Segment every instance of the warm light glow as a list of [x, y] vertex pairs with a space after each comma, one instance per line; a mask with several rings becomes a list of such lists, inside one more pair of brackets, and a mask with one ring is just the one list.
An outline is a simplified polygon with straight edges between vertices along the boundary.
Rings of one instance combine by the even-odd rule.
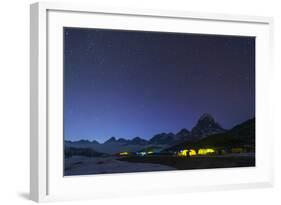
[[124, 156], [128, 155], [128, 152], [123, 152], [119, 153], [120, 156]]
[[196, 155], [196, 151], [192, 149], [189, 151], [189, 155], [192, 156]]
[[184, 150], [180, 150], [180, 152], [178, 152], [178, 156], [181, 157], [186, 157], [188, 152], [188, 150], [186, 149]]
[[149, 151], [148, 154], [153, 154], [153, 152], [151, 151]]
[[208, 148], [206, 149], [200, 149], [198, 150], [198, 154], [201, 155], [211, 154], [215, 152], [215, 150], [213, 149]]

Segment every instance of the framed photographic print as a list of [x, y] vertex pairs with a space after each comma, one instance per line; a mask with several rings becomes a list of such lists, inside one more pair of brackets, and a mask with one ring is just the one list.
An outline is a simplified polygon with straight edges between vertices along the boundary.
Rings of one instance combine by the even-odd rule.
[[31, 188], [31, 199], [37, 201], [63, 200], [134, 195], [140, 194], [167, 193], [233, 188], [263, 187], [272, 185], [272, 135], [270, 125], [272, 113], [268, 111], [270, 95], [272, 35], [272, 19], [268, 17], [259, 17], [218, 14], [207, 14], [177, 11], [164, 11], [112, 8], [98, 8], [92, 5], [47, 3], [31, 4]]

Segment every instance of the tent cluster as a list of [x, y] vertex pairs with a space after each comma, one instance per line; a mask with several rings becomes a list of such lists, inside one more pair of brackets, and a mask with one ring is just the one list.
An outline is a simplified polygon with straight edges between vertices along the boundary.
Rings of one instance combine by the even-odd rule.
[[117, 156], [125, 157], [126, 156], [142, 156], [140, 157], [152, 155], [155, 156], [166, 155], [170, 155], [180, 157], [198, 156], [215, 155], [219, 155], [240, 153], [244, 153], [248, 152], [248, 149], [246, 148], [240, 147], [237, 147], [233, 148], [201, 148], [193, 149], [195, 148], [187, 149], [182, 149], [178, 151], [160, 152], [158, 151], [160, 150], [153, 150], [151, 149], [143, 151], [135, 152], [126, 152], [128, 151], [117, 153]]
[[141, 156], [152, 155], [155, 153], [152, 151], [142, 151], [138, 152], [121, 152], [116, 155], [120, 156]]
[[180, 157], [194, 156], [197, 155], [206, 155], [215, 153], [215, 150], [210, 148], [205, 148], [207, 149], [199, 149], [196, 153], [196, 150], [192, 149], [188, 149], [180, 150], [178, 153], [177, 151], [177, 156]]
[[126, 156], [130, 153], [126, 152], [122, 152], [118, 154], [121, 156]]
[[177, 152], [175, 152], [175, 155], [179, 157], [184, 157], [200, 155], [202, 156], [207, 155], [220, 155], [229, 154], [246, 153], [250, 151], [246, 148], [240, 147], [236, 147], [234, 148], [227, 148], [229, 149], [221, 148], [201, 148], [196, 150], [194, 149], [184, 149], [180, 150]]

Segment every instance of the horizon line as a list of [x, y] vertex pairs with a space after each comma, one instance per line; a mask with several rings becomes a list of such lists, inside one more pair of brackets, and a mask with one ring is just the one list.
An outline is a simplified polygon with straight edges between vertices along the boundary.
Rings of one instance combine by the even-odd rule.
[[[99, 144], [103, 144], [107, 141], [112, 138], [115, 138], [115, 140], [119, 140], [121, 139], [128, 140], [132, 140], [136, 138], [139, 138], [146, 141], [150, 141], [155, 135], [162, 134], [171, 134], [175, 135], [178, 133], [168, 132], [159, 132], [158, 134], [154, 134], [153, 136], [148, 139], [144, 138], [140, 136], [136, 136], [132, 138], [119, 137], [115, 136], [108, 137], [106, 141], [100, 142], [100, 140], [86, 138], [82, 138], [77, 140], [69, 140], [64, 138], [63, 140], [66, 141], [74, 142], [83, 141], [95, 142], [95, 141], [99, 143]], [[222, 127], [222, 129], [226, 130], [226, 131], [230, 130], [236, 126], [243, 123], [253, 119], [255, 119], [255, 115], [254, 117], [248, 119], [236, 124], [230, 128], [228, 129], [226, 129]], [[190, 132], [191, 132], [193, 128], [190, 129], [190, 130], [186, 128], [183, 128], [178, 131], [179, 132], [184, 129], [186, 130]], [[216, 121], [214, 122], [218, 123], [219, 125], [221, 124]], [[206, 114], [205, 112], [203, 115]]]

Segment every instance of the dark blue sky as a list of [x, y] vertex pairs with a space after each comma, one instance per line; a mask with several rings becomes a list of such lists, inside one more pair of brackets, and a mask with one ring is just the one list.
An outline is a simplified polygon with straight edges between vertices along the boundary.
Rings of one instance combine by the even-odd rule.
[[202, 113], [210, 113], [224, 128], [228, 128], [255, 116], [255, 37], [247, 37], [189, 34], [130, 31], [71, 28], [64, 28], [64, 137], [68, 140], [88, 139], [103, 142], [112, 136], [126, 138], [132, 138], [138, 136], [147, 139], [158, 133], [165, 132], [177, 132], [183, 128], [191, 129]]

